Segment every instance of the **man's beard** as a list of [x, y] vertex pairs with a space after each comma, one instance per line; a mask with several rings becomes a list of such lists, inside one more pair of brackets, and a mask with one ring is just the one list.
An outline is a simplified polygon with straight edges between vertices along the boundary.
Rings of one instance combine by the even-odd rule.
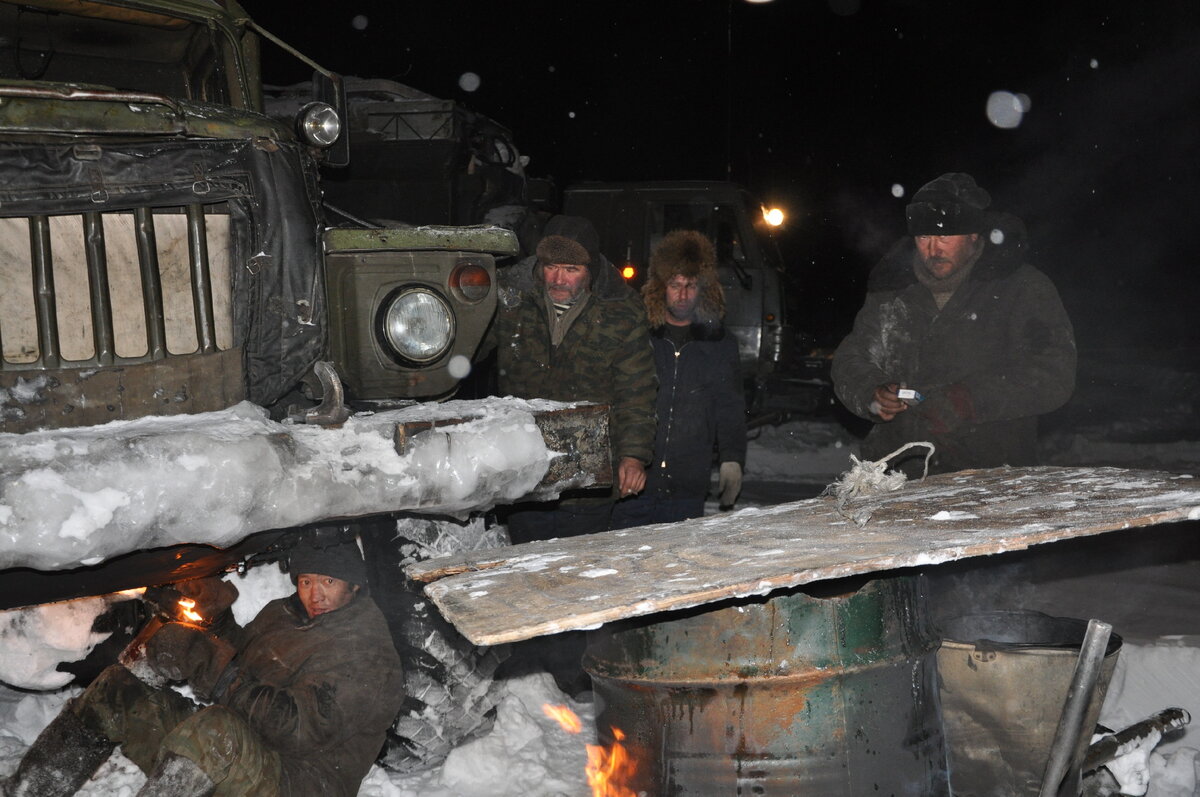
[[674, 305], [668, 305], [667, 311], [670, 316], [677, 321], [691, 323], [695, 321], [695, 303], [691, 303], [684, 306], [685, 309], [681, 311], [680, 306]]

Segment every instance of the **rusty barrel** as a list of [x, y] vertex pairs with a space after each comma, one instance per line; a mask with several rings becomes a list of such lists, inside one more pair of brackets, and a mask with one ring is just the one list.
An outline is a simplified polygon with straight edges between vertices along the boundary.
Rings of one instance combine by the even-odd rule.
[[902, 576], [866, 581], [825, 582], [829, 589], [795, 591], [764, 600], [744, 600], [602, 629], [592, 634], [584, 664], [594, 683], [600, 744], [612, 745], [617, 727], [637, 769], [622, 786], [647, 795], [775, 795], [784, 796], [945, 795], [945, 757], [935, 682], [937, 635], [932, 632], [919, 577]]

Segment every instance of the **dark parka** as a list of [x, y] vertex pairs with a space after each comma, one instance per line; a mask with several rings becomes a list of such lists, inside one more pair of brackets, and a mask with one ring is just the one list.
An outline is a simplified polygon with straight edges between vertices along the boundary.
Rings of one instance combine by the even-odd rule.
[[299, 797], [353, 797], [381, 749], [404, 696], [402, 668], [382, 613], [371, 599], [360, 595], [338, 610], [309, 619], [297, 594], [270, 602], [237, 636], [237, 655], [221, 680], [235, 676], [229, 686], [219, 691], [216, 702], [234, 710], [281, 756], [281, 794]]
[[557, 347], [551, 344], [547, 296], [537, 271], [536, 258], [530, 257], [511, 267], [502, 277], [499, 311], [491, 333], [496, 346], [499, 392], [522, 398], [541, 398], [565, 402], [584, 401], [608, 404], [613, 462], [628, 456], [649, 463], [655, 431], [654, 401], [657, 383], [642, 302], [607, 259], [600, 256], [600, 263], [591, 266], [591, 286], [586, 305]]
[[[835, 352], [832, 373], [837, 397], [856, 415], [876, 422], [862, 446], [863, 458], [877, 461], [909, 441], [929, 441], [937, 447], [930, 472], [1036, 463], [1036, 417], [1062, 406], [1074, 391], [1076, 352], [1072, 328], [1054, 285], [1041, 271], [1023, 262], [1024, 230], [1018, 219], [998, 215], [984, 237], [985, 247], [966, 280], [939, 311], [930, 291], [917, 280], [913, 267], [916, 251], [912, 237], [903, 238], [871, 272], [866, 299], [850, 334]], [[899, 383], [923, 393], [925, 400], [884, 423], [869, 409], [877, 385]], [[904, 468], [910, 476], [921, 474], [920, 461], [909, 460]]]
[[667, 497], [703, 497], [709, 490], [713, 465], [714, 442], [719, 462], [735, 462], [744, 466], [747, 447], [744, 398], [742, 394], [738, 347], [735, 339], [719, 321], [706, 324], [691, 324], [691, 338], [678, 349], [664, 334], [665, 328], [661, 326], [651, 331], [651, 338], [659, 381], [657, 404], [658, 428], [654, 446], [654, 457], [647, 471], [646, 494], [658, 494]]

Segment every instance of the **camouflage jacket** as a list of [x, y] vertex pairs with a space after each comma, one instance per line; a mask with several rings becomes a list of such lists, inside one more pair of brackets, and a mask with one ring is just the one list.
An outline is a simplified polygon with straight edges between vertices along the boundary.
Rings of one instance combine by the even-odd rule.
[[595, 269], [588, 301], [557, 347], [550, 344], [549, 303], [540, 281], [534, 278], [534, 263], [531, 257], [512, 267], [502, 280], [500, 308], [492, 331], [497, 350], [498, 384], [501, 393], [523, 398], [541, 398], [560, 401], [585, 401], [608, 404], [613, 461], [627, 456], [649, 463], [655, 434], [656, 373], [642, 302], [606, 259]]

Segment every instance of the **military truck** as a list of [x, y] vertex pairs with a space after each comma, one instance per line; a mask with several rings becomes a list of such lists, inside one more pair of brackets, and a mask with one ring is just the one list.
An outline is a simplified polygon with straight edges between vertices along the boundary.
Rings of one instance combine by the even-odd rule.
[[795, 327], [789, 311], [789, 294], [793, 289], [764, 206], [745, 189], [728, 181], [596, 182], [571, 185], [564, 192], [563, 213], [589, 218], [598, 229], [602, 250], [615, 259], [633, 284], [642, 285], [654, 246], [669, 231], [682, 228], [700, 230], [715, 243], [720, 279], [726, 297], [726, 326], [737, 338], [751, 422], [764, 422], [794, 412], [813, 412], [830, 404], [829, 358], [813, 348], [811, 336]]
[[[465, 225], [496, 224], [516, 231], [525, 251], [532, 249], [547, 210], [557, 202], [553, 180], [528, 175], [529, 156], [520, 152], [509, 128], [457, 101], [440, 98], [393, 80], [347, 76], [343, 80], [347, 102], [347, 119], [352, 155], [348, 166], [322, 168], [326, 205], [334, 212], [367, 220], [385, 220], [412, 225]], [[307, 86], [266, 87], [265, 100], [268, 113], [278, 118], [293, 118], [309, 100]]]
[[[303, 57], [254, 23], [235, 0], [0, 0], [0, 433], [22, 437], [93, 426], [103, 438], [107, 422], [208, 413], [247, 401], [267, 409], [272, 419], [339, 425], [357, 405], [373, 408], [449, 396], [465, 373], [495, 310], [495, 260], [518, 253], [514, 233], [494, 226], [388, 228], [340, 219], [331, 227], [322, 200], [320, 169], [348, 162], [342, 78]], [[268, 529], [230, 550], [139, 549], [138, 538], [121, 541], [135, 553], [112, 562], [74, 561], [68, 576], [16, 566], [0, 572], [0, 609], [143, 585], [160, 585], [282, 555], [297, 529]], [[432, 741], [415, 740], [411, 728], [395, 734], [398, 763], [434, 745], [441, 750], [479, 724], [487, 690], [468, 674], [484, 658], [449, 637], [431, 647], [428, 624], [413, 628], [407, 618], [393, 629], [399, 645], [421, 659], [409, 670], [416, 678], [440, 671], [445, 702], [469, 713], [434, 730]], [[396, 517], [318, 517], [309, 525], [336, 536], [354, 532], [395, 560], [378, 566], [376, 597], [416, 616], [420, 602], [407, 591], [397, 564], [416, 548], [398, 535]], [[310, 92], [293, 117], [284, 122], [265, 114], [258, 51], [264, 41], [283, 48], [315, 70]], [[19, 540], [23, 529], [13, 527], [17, 476], [0, 469], [1, 539]], [[269, 446], [295, 459], [296, 441], [272, 433]], [[310, 449], [335, 474], [342, 454]], [[427, 698], [407, 708], [410, 719], [433, 713]], [[75, 455], [69, 444], [55, 452], [55, 467]], [[114, 444], [117, 452], [137, 454], [135, 442]]]
[[[283, 403], [319, 359], [331, 359], [351, 398], [436, 398], [453, 392], [452, 362], [473, 355], [494, 309], [494, 261], [517, 250], [515, 236], [501, 229], [405, 231], [325, 229], [317, 164], [345, 158], [339, 76], [317, 69], [312, 94], [290, 126], [263, 115], [257, 52], [262, 33], [237, 5], [192, 0], [112, 3], [38, 0], [31, 3], [0, 3], [0, 28], [7, 32], [0, 61], [0, 172], [0, 243], [7, 254], [0, 275], [0, 389], [4, 389], [3, 432], [220, 408], [245, 398], [284, 413]], [[18, 384], [37, 395], [35, 400], [13, 401]]]

